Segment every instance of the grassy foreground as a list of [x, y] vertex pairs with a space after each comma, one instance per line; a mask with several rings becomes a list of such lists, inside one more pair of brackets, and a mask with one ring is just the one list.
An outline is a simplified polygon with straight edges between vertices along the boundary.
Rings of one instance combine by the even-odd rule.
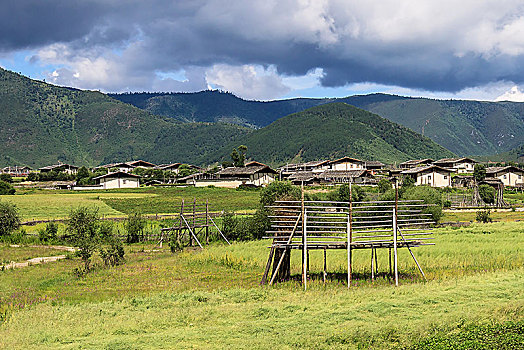
[[[434, 247], [417, 248], [415, 252], [429, 279], [427, 283], [421, 281], [408, 252], [402, 251], [399, 260], [402, 273], [401, 286], [395, 289], [387, 276], [387, 252], [379, 252], [380, 278], [373, 283], [369, 280], [369, 252], [355, 252], [355, 285], [348, 291], [344, 281], [345, 256], [343, 252], [329, 252], [328, 259], [329, 283], [323, 284], [318, 278], [310, 281], [307, 293], [295, 280], [269, 288], [258, 285], [268, 255], [267, 242], [262, 241], [210, 246], [203, 251], [189, 250], [173, 255], [165, 249], [154, 252], [146, 245], [127, 246], [127, 264], [111, 269], [99, 269], [82, 279], [76, 278], [70, 271], [81, 263], [74, 259], [12, 271], [0, 272], [0, 304], [7, 311], [7, 320], [0, 324], [0, 348], [18, 349], [33, 348], [84, 348], [117, 349], [178, 348], [266, 348], [276, 346], [283, 348], [351, 348], [361, 347], [386, 348], [438, 343], [435, 339], [447, 339], [466, 330], [466, 337], [481, 329], [499, 329], [504, 322], [516, 322], [516, 336], [505, 336], [490, 347], [508, 346], [513, 349], [520, 341], [524, 310], [524, 230], [522, 224], [500, 222], [457, 229], [445, 228], [437, 231]], [[314, 277], [321, 270], [322, 258], [320, 253], [312, 252], [311, 272]], [[292, 256], [292, 273], [299, 272], [299, 253]]]

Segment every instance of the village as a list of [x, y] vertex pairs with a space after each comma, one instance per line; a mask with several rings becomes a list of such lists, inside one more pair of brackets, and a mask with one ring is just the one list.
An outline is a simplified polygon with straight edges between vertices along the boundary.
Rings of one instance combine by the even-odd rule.
[[466, 157], [456, 158], [410, 160], [396, 165], [386, 165], [378, 161], [365, 161], [350, 157], [343, 157], [335, 160], [310, 161], [305, 163], [287, 164], [277, 169], [256, 161], [245, 162], [244, 166], [212, 167], [205, 169], [195, 165], [175, 163], [157, 165], [143, 160], [107, 164], [92, 168], [91, 172], [98, 175], [92, 177], [94, 184], [83, 184], [74, 180], [78, 174], [80, 167], [71, 164], [59, 163], [34, 170], [26, 166], [9, 166], [1, 169], [0, 173], [27, 180], [19, 185], [43, 187], [36, 181], [30, 181], [39, 178], [34, 174], [45, 174], [41, 179], [46, 179], [46, 173], [52, 181], [43, 181], [45, 188], [80, 190], [127, 188], [135, 188], [144, 185], [183, 185], [199, 187], [211, 186], [229, 188], [236, 188], [240, 186], [263, 187], [276, 180], [286, 180], [296, 185], [334, 185], [348, 183], [369, 186], [376, 186], [380, 179], [394, 180], [409, 177], [413, 179], [415, 185], [425, 185], [438, 188], [470, 188], [473, 184], [473, 174], [476, 164], [485, 168], [485, 178], [482, 182], [498, 189], [506, 187], [517, 189], [524, 189], [524, 170], [515, 165], [508, 165], [488, 163], [482, 164], [474, 159]]

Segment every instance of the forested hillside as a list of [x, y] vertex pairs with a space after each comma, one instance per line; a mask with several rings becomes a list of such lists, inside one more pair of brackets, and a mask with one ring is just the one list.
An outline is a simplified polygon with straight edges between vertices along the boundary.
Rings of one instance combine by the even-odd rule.
[[245, 136], [217, 152], [214, 159], [226, 159], [233, 146], [243, 144], [248, 147], [248, 156], [253, 159], [274, 165], [278, 165], [291, 161], [306, 161], [322, 159], [332, 159], [348, 155], [365, 160], [378, 160], [388, 163], [402, 162], [409, 159], [430, 157], [434, 159], [453, 156], [452, 153], [425, 137], [377, 115], [344, 103], [334, 103], [311, 108], [302, 112], [283, 117], [270, 125]]
[[145, 158], [154, 162], [166, 162], [171, 161], [190, 162], [250, 131], [236, 125], [200, 123], [185, 124], [168, 119], [152, 115], [135, 107], [113, 99], [101, 93], [60, 87], [29, 79], [15, 73], [0, 69], [0, 166], [21, 164], [37, 167], [56, 163], [57, 161], [68, 162], [78, 165], [96, 165], [109, 162]]
[[489, 155], [507, 151], [524, 143], [524, 103], [504, 102], [487, 102], [452, 100], [437, 100], [422, 98], [412, 98], [382, 94], [361, 95], [335, 99], [308, 99], [304, 98], [266, 102], [246, 101], [227, 93], [216, 91], [203, 91], [196, 93], [143, 93], [110, 95], [115, 98], [134, 105], [152, 113], [185, 121], [226, 121], [252, 127], [263, 127], [280, 118], [293, 113], [299, 112], [314, 106], [335, 102], [344, 102], [369, 111], [423, 134], [444, 147], [460, 155]]

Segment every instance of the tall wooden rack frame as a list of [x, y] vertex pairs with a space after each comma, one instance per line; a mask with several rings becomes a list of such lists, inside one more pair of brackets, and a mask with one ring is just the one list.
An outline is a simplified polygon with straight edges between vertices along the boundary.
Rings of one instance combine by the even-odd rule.
[[208, 201], [204, 203], [199, 203], [195, 200], [187, 204], [183, 199], [180, 206], [179, 215], [175, 219], [175, 226], [160, 229], [162, 230], [162, 235], [160, 245], [164, 238], [164, 234], [168, 232], [176, 237], [176, 239], [182, 243], [182, 241], [187, 240], [188, 245], [192, 246], [196, 243], [199, 247], [203, 249], [203, 244], [208, 243], [211, 235], [215, 231], [224, 241], [230, 245], [230, 243], [220, 229], [213, 219], [223, 214], [223, 212], [211, 211], [210, 205]]
[[273, 205], [268, 207], [271, 211], [271, 229], [266, 232], [266, 239], [272, 239], [269, 257], [261, 284], [272, 284], [276, 281], [288, 279], [290, 275], [290, 257], [292, 249], [302, 250], [302, 282], [306, 290], [309, 267], [309, 250], [324, 250], [324, 268], [323, 279], [326, 280], [326, 250], [331, 249], [347, 249], [347, 285], [351, 287], [352, 277], [352, 250], [371, 249], [371, 276], [373, 280], [377, 272], [377, 248], [389, 249], [390, 274], [394, 274], [395, 284], [398, 285], [398, 249], [407, 247], [424, 280], [425, 275], [411, 248], [432, 245], [432, 233], [431, 225], [435, 223], [431, 214], [426, 210], [430, 205], [418, 200], [371, 201], [365, 202], [307, 201], [303, 199], [299, 201], [278, 201]]

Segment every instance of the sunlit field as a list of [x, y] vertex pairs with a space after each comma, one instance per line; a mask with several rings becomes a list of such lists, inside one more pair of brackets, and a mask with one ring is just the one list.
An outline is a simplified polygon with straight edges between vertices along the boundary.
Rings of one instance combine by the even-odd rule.
[[72, 270], [81, 264], [77, 258], [15, 270], [0, 272], [0, 293], [4, 322], [0, 326], [0, 347], [12, 349], [33, 348], [228, 348], [350, 348], [363, 347], [384, 348], [417, 346], [465, 333], [470, 339], [476, 328], [483, 335], [489, 327], [510, 329], [494, 346], [521, 344], [524, 303], [523, 287], [524, 281], [524, 228], [521, 222], [502, 222], [490, 224], [476, 224], [460, 229], [442, 228], [436, 230], [435, 245], [413, 249], [429, 281], [424, 283], [407, 251], [402, 249], [399, 257], [400, 287], [395, 287], [388, 273], [387, 250], [379, 251], [379, 276], [373, 283], [370, 278], [370, 251], [356, 251], [354, 255], [355, 284], [348, 290], [345, 281], [345, 251], [328, 251], [328, 281], [324, 284], [320, 278], [323, 261], [321, 252], [311, 252], [311, 278], [306, 292], [299, 283], [300, 255], [296, 250], [292, 255], [292, 272], [294, 280], [269, 287], [259, 285], [269, 252], [267, 241], [235, 243], [230, 247], [218, 242], [203, 250], [190, 249], [174, 254], [165, 249], [152, 251], [154, 244], [127, 245], [126, 264], [115, 268], [99, 268], [83, 278], [74, 277]]

